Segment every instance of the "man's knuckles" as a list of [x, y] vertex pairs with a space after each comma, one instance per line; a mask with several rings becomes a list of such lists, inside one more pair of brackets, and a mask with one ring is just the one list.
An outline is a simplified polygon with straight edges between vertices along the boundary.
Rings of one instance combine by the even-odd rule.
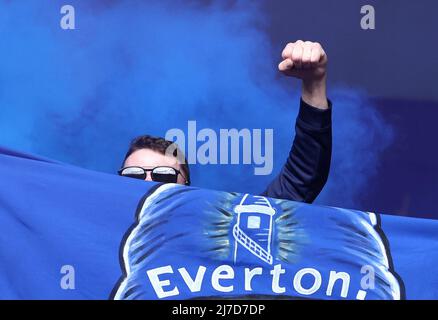
[[324, 63], [327, 59], [324, 50], [319, 42], [315, 42], [298, 40], [299, 41], [288, 43], [285, 47], [282, 52], [282, 56], [283, 60], [279, 65], [279, 69], [282, 71], [292, 70], [292, 68], [297, 69], [307, 69], [317, 67], [322, 63]]

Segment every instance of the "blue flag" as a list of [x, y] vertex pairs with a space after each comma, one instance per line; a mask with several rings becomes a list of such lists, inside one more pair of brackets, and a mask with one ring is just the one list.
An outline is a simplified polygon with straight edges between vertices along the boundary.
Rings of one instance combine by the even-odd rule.
[[438, 221], [417, 219], [307, 204], [246, 194], [213, 191], [173, 184], [156, 184], [83, 169], [50, 160], [0, 148], [0, 299], [169, 299], [226, 298], [349, 299], [357, 300], [380, 299], [438, 299], [438, 273], [433, 271], [438, 259]]

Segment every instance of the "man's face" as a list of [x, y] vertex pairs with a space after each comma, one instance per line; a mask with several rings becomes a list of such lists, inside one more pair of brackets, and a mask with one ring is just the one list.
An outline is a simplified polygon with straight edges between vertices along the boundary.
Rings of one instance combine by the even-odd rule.
[[[134, 152], [125, 160], [124, 167], [136, 166], [141, 167], [147, 169], [151, 169], [156, 167], [163, 166], [171, 167], [180, 171], [182, 170], [176, 158], [171, 156], [164, 155], [152, 150], [148, 149], [141, 149]], [[185, 179], [180, 173], [177, 178], [177, 184], [185, 184]], [[146, 181], [152, 181], [150, 172], [147, 172]]]

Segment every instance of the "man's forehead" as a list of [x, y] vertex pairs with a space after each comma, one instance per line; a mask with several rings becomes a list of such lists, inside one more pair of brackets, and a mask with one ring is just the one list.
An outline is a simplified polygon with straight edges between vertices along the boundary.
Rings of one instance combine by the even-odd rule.
[[171, 156], [164, 155], [158, 152], [148, 149], [142, 149], [134, 151], [125, 161], [125, 166], [137, 166], [146, 167], [167, 166], [171, 166], [177, 168], [179, 167], [178, 161], [175, 157]]

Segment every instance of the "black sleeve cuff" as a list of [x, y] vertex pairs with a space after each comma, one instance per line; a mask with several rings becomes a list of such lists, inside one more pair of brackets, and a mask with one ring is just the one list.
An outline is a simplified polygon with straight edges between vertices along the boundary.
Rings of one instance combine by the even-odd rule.
[[308, 126], [315, 129], [323, 129], [331, 126], [332, 102], [328, 99], [328, 109], [323, 110], [312, 106], [308, 104], [302, 99], [300, 101], [300, 107], [298, 115], [298, 120], [304, 123]]

